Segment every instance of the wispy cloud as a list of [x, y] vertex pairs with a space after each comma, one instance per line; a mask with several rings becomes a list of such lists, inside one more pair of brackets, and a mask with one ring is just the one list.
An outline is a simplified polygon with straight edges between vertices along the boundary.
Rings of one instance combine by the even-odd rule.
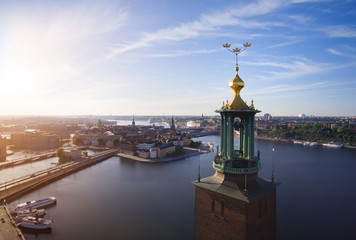
[[200, 50], [184, 51], [180, 50], [182, 51], [176, 51], [169, 53], [161, 53], [146, 55], [148, 57], [160, 58], [163, 57], [172, 57], [187, 56], [195, 54], [207, 54], [216, 52], [219, 50]]
[[355, 38], [356, 36], [356, 28], [345, 25], [334, 25], [336, 26], [331, 26], [323, 28], [322, 31], [326, 33], [329, 37], [334, 38]]
[[255, 66], [266, 66], [269, 70], [272, 67], [276, 69], [275, 71], [267, 70], [265, 75], [259, 77], [260, 80], [269, 80], [274, 79], [272, 80], [283, 79], [290, 79], [302, 76], [307, 75], [318, 73], [324, 71], [329, 64], [321, 63], [316, 63], [304, 58], [299, 58], [293, 61], [288, 60], [280, 62], [276, 61], [265, 60], [261, 60], [253, 62], [246, 62], [247, 64]]
[[330, 53], [332, 53], [332, 54], [341, 56], [344, 55], [344, 54], [335, 49], [331, 48], [329, 48], [326, 50]]
[[149, 46], [154, 43], [160, 41], [179, 41], [189, 39], [193, 39], [203, 35], [211, 34], [218, 30], [224, 26], [239, 26], [245, 28], [267, 28], [273, 26], [281, 26], [285, 24], [278, 22], [262, 21], [258, 22], [244, 19], [249, 17], [262, 15], [265, 14], [270, 13], [282, 6], [285, 2], [281, 1], [262, 0], [245, 5], [236, 5], [222, 11], [217, 11], [211, 14], [203, 14], [195, 21], [180, 24], [179, 26], [168, 28], [160, 29], [155, 32], [149, 33], [144, 33], [141, 39], [133, 43], [113, 48], [111, 52], [108, 56], [113, 57], [119, 54], [135, 49]]

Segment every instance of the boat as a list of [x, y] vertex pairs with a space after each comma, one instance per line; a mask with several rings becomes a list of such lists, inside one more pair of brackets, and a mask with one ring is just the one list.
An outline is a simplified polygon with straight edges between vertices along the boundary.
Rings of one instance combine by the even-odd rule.
[[304, 141], [303, 146], [310, 146], [311, 143], [309, 142], [305, 142]]
[[339, 145], [340, 144], [330, 143], [326, 143], [322, 144], [322, 146], [336, 148], [342, 148], [343, 146], [343, 144]]
[[56, 198], [54, 197], [50, 197], [46, 198], [38, 200], [26, 201], [28, 202], [18, 204], [14, 210], [14, 212], [15, 212], [28, 209], [33, 209], [47, 206], [51, 205], [56, 204]]
[[18, 226], [25, 228], [34, 229], [47, 229], [51, 228], [52, 221], [50, 220], [46, 220], [42, 218], [33, 217], [31, 216], [27, 216], [22, 219]]
[[19, 220], [27, 216], [38, 217], [43, 217], [46, 213], [45, 209], [25, 209], [27, 210], [23, 210], [15, 212], [14, 217]]
[[320, 144], [316, 142], [312, 142], [310, 145], [311, 147], [318, 146]]
[[298, 141], [296, 140], [292, 142], [295, 144], [303, 144], [303, 141]]

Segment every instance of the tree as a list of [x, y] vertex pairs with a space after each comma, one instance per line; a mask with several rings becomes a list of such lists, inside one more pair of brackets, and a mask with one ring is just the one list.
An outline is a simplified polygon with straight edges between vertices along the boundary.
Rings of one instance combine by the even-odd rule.
[[76, 145], [82, 145], [83, 143], [83, 139], [81, 137], [77, 136], [76, 135], [73, 139], [73, 143]]
[[117, 147], [119, 146], [119, 140], [118, 139], [114, 139], [113, 144], [116, 148]]
[[97, 139], [99, 146], [104, 146], [104, 142], [103, 138], [99, 138]]
[[58, 148], [56, 152], [56, 158], [57, 156], [60, 160], [61, 159], [65, 158], [64, 151], [64, 149], [62, 148]]

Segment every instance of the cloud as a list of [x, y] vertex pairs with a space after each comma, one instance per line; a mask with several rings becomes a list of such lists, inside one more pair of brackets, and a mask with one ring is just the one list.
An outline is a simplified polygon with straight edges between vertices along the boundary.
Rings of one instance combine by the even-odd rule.
[[331, 48], [328, 48], [327, 51], [335, 55], [339, 55], [340, 56], [344, 55], [344, 54], [340, 52], [335, 49]]
[[191, 51], [176, 51], [169, 53], [156, 54], [146, 55], [148, 57], [160, 58], [163, 57], [172, 57], [187, 56], [195, 54], [207, 54], [216, 52], [219, 50], [195, 50]]
[[352, 27], [354, 28], [344, 25], [334, 25], [336, 26], [331, 26], [323, 28], [322, 31], [327, 33], [326, 34], [330, 37], [333, 38], [355, 38], [356, 36], [356, 28]]
[[213, 34], [222, 27], [229, 26], [239, 26], [243, 28], [268, 28], [272, 26], [282, 26], [285, 24], [278, 22], [260, 22], [242, 19], [256, 16], [263, 15], [274, 11], [284, 5], [284, 1], [260, 0], [260, 1], [242, 6], [240, 5], [236, 5], [222, 11], [217, 11], [211, 14], [202, 14], [199, 19], [191, 22], [183, 23], [175, 27], [160, 29], [155, 32], [148, 33], [144, 33], [142, 38], [138, 41], [117, 47], [114, 47], [108, 57], [113, 57], [119, 54], [135, 49], [149, 46], [154, 43], [160, 41], [179, 41], [197, 38], [203, 35]]

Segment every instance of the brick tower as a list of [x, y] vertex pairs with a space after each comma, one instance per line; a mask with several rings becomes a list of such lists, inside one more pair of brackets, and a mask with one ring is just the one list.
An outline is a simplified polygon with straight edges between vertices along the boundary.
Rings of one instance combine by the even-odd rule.
[[[240, 91], [244, 87], [244, 83], [237, 73], [239, 69], [236, 62], [236, 75], [229, 84], [235, 93], [232, 101], [224, 103], [221, 109], [215, 111], [221, 114], [221, 143], [213, 162], [213, 167], [216, 171], [214, 175], [194, 182], [195, 188], [194, 240], [220, 240], [224, 239], [233, 240], [255, 240], [259, 239], [268, 240], [276, 239], [276, 183], [264, 180], [257, 175], [260, 168], [260, 153], [255, 156], [254, 143], [255, 114], [261, 112], [255, 109], [252, 101], [250, 107], [245, 103], [240, 96]], [[240, 135], [235, 148], [234, 140], [234, 130], [238, 131]], [[232, 52], [236, 54], [236, 58], [241, 49], [234, 49]], [[228, 48], [231, 46], [227, 44], [223, 46]], [[245, 48], [251, 46], [244, 43]]]

